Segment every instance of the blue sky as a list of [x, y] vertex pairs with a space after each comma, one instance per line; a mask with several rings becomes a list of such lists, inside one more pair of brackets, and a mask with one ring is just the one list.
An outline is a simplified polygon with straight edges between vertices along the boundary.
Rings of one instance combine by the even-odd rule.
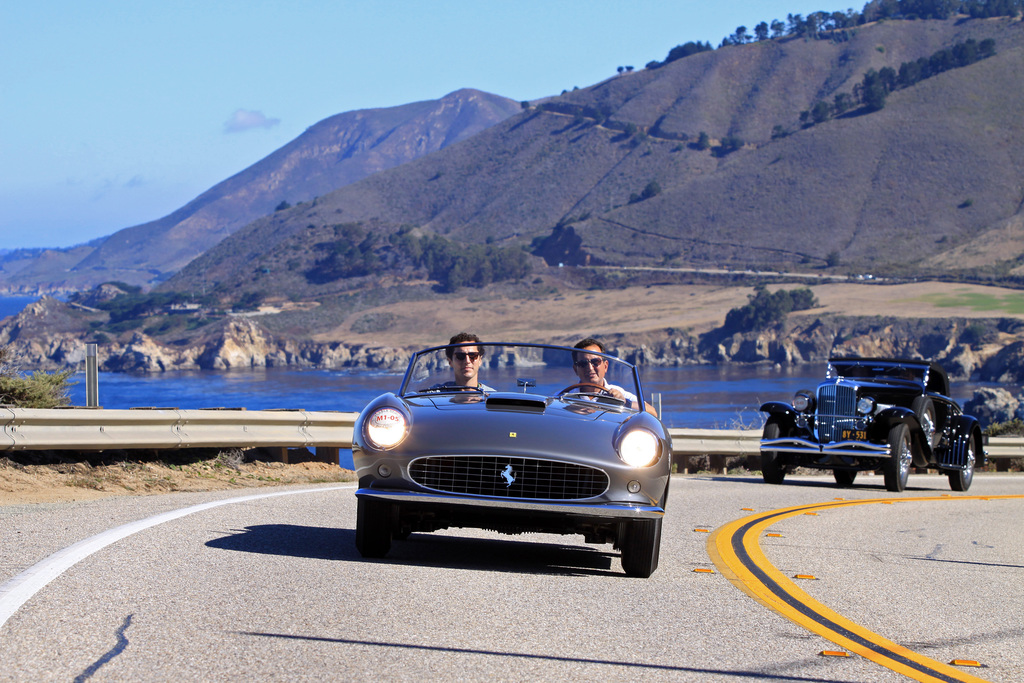
[[512, 2], [449, 0], [290, 0], [96, 0], [2, 2], [0, 12], [0, 248], [70, 246], [164, 216], [300, 135], [309, 126], [336, 113], [434, 99], [467, 86], [522, 101], [587, 86], [613, 75], [620, 65], [639, 69], [685, 41], [707, 41], [716, 46], [737, 28], [796, 14], [863, 8], [834, 0], [519, 0]]

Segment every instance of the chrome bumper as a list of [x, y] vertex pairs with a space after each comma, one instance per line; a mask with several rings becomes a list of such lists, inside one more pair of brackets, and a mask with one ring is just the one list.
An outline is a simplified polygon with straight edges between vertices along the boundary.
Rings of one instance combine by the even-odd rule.
[[656, 506], [608, 503], [604, 504], [571, 502], [543, 501], [531, 501], [515, 499], [475, 498], [419, 492], [360, 488], [356, 492], [356, 496], [403, 503], [500, 509], [544, 513], [554, 513], [587, 517], [619, 518], [624, 519], [658, 519], [664, 517], [664, 508]]
[[858, 441], [844, 441], [822, 444], [801, 438], [786, 437], [774, 439], [761, 439], [760, 444], [761, 451], [772, 451], [816, 455], [832, 455], [854, 457], [874, 456], [879, 457], [890, 455], [890, 448], [888, 444], [875, 444]]

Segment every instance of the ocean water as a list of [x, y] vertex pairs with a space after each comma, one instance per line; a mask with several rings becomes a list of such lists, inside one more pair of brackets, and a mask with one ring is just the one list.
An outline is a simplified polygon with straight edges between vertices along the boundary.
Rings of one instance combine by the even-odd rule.
[[[221, 372], [206, 371], [148, 374], [100, 373], [98, 385], [100, 405], [106, 408], [152, 407], [190, 409], [218, 408], [275, 409], [357, 412], [378, 395], [398, 389], [403, 375], [396, 373], [295, 370], [270, 368]], [[675, 368], [649, 367], [640, 371], [647, 400], [657, 393], [661, 398], [663, 421], [670, 427], [681, 428], [758, 429], [763, 421], [758, 407], [768, 400], [788, 400], [800, 389], [814, 389], [824, 376], [825, 363], [782, 368], [770, 366], [690, 366]], [[70, 396], [73, 405], [85, 405], [85, 373], [74, 375]], [[977, 384], [955, 381], [952, 388], [953, 397], [961, 402], [971, 397]]]
[[[98, 383], [99, 403], [106, 408], [155, 407], [189, 409], [219, 408], [332, 410], [358, 412], [371, 400], [382, 393], [398, 390], [402, 374], [316, 370], [294, 370], [270, 368], [253, 370], [177, 372], [146, 374], [100, 373]], [[761, 422], [758, 407], [763, 401], [789, 399], [799, 388], [814, 387], [825, 371], [823, 366], [801, 366], [798, 370], [782, 371], [766, 368], [714, 367], [653, 368], [642, 372], [641, 378], [648, 401], [655, 394], [661, 394], [663, 420], [671, 427], [712, 428], [760, 428]], [[85, 373], [74, 376], [70, 396], [73, 405], [85, 405]]]
[[0, 320], [8, 316], [17, 314], [26, 306], [36, 301], [40, 297], [30, 296], [0, 296]]

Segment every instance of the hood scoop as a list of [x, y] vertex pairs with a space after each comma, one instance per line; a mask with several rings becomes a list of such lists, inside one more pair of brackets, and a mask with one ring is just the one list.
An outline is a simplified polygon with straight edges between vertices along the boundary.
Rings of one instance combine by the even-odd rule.
[[543, 413], [547, 405], [547, 400], [532, 395], [516, 393], [503, 393], [490, 394], [486, 401], [486, 408], [489, 410], [499, 410], [525, 412]]

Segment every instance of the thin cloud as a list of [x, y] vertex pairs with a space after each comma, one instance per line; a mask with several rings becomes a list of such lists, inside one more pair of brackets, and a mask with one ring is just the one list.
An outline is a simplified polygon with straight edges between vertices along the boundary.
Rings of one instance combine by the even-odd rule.
[[271, 128], [280, 124], [280, 119], [266, 117], [261, 111], [253, 111], [238, 109], [234, 113], [224, 125], [224, 132], [230, 133], [242, 132], [257, 128]]

